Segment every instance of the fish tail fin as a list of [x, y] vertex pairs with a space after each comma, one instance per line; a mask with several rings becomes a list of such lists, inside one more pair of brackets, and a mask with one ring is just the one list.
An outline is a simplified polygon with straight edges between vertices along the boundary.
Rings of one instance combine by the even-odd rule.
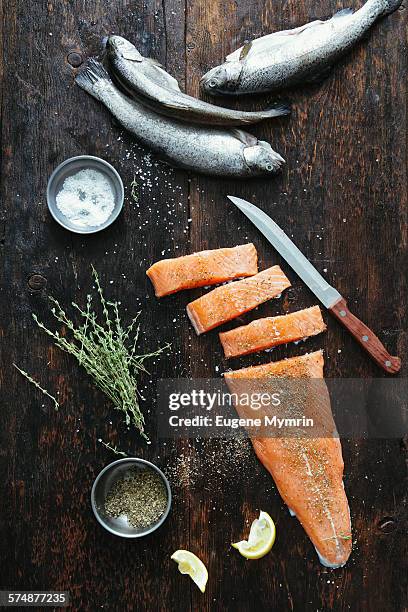
[[291, 107], [290, 103], [286, 102], [282, 102], [280, 103], [276, 103], [270, 107], [266, 109], [263, 113], [266, 118], [278, 117], [288, 115], [291, 113]]
[[385, 16], [390, 14], [397, 10], [401, 5], [403, 0], [385, 0], [385, 6], [383, 15]]
[[108, 73], [102, 64], [94, 59], [92, 57], [88, 62], [86, 68], [83, 70], [76, 76], [75, 81], [77, 85], [95, 97], [99, 98], [98, 91], [96, 87], [96, 84], [103, 81], [112, 85], [112, 81]]

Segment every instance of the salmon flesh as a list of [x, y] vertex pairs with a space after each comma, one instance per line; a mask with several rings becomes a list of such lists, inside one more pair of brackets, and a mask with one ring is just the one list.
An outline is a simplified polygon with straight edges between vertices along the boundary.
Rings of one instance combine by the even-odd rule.
[[281, 316], [262, 318], [240, 327], [219, 334], [226, 359], [265, 350], [278, 345], [301, 340], [319, 334], [326, 329], [319, 306], [315, 306], [310, 308]]
[[[256, 384], [257, 392], [265, 392], [277, 383], [277, 379], [297, 379], [294, 398], [289, 407], [275, 407], [274, 412], [279, 418], [293, 415], [293, 406], [298, 404], [299, 412], [320, 425], [328, 435], [319, 437], [281, 435], [277, 437], [251, 437], [256, 455], [272, 476], [281, 496], [292, 514], [296, 515], [315, 547], [322, 565], [333, 568], [344, 566], [350, 556], [352, 547], [350, 511], [343, 483], [343, 470], [344, 466], [340, 441], [335, 432], [328, 391], [323, 379], [323, 353], [319, 351], [307, 355], [226, 373], [225, 378], [230, 391], [235, 393], [241, 387]], [[316, 379], [319, 384], [319, 393], [310, 392], [310, 380], [307, 400], [300, 402], [296, 391], [302, 383], [301, 379]], [[238, 399], [236, 406], [240, 418], [248, 415], [248, 408], [241, 407]]]
[[247, 277], [257, 274], [258, 270], [257, 261], [257, 252], [255, 246], [251, 243], [230, 248], [224, 248], [203, 251], [186, 256], [158, 261], [149, 268], [146, 273], [152, 282], [157, 297], [162, 297], [182, 290], [217, 284], [238, 278]]
[[197, 334], [199, 335], [235, 318], [255, 308], [261, 304], [281, 294], [283, 290], [291, 285], [279, 266], [274, 266], [251, 277], [222, 286], [215, 289], [187, 305], [187, 312]]

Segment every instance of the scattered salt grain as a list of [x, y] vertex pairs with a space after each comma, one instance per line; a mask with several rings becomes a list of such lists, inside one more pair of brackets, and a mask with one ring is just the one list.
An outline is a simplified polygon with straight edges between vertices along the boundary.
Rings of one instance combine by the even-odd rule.
[[61, 213], [74, 225], [79, 228], [98, 227], [107, 221], [113, 212], [115, 205], [115, 196], [109, 181], [102, 173], [92, 169], [84, 169], [73, 175], [66, 178], [61, 189], [56, 197], [56, 204]]

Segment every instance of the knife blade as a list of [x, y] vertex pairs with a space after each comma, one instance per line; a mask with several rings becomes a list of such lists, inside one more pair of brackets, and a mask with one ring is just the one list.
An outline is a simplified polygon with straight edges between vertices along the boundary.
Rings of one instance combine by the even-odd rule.
[[340, 293], [326, 281], [323, 277], [279, 226], [265, 213], [254, 205], [239, 198], [232, 196], [227, 196], [253, 223], [307, 285], [310, 289], [323, 304], [327, 308], [333, 306], [341, 297]]
[[394, 374], [400, 370], [401, 364], [399, 357], [390, 355], [376, 335], [362, 322], [349, 311], [346, 301], [338, 291], [327, 282], [324, 278], [280, 227], [264, 212], [254, 205], [240, 198], [233, 196], [227, 196], [229, 200], [243, 212], [247, 217], [259, 230], [322, 303], [348, 330], [377, 363], [381, 367], [389, 373]]

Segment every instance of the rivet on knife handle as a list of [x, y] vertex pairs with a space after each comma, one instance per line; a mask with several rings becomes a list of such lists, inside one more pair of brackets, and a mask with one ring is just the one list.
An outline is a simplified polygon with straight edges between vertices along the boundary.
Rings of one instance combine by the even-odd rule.
[[359, 343], [370, 355], [380, 367], [390, 374], [394, 374], [398, 373], [401, 367], [401, 361], [399, 357], [390, 355], [378, 337], [372, 331], [369, 327], [368, 327], [354, 315], [350, 311], [347, 306], [346, 300], [343, 298], [333, 305], [329, 310], [338, 320], [342, 325], [346, 327]]

